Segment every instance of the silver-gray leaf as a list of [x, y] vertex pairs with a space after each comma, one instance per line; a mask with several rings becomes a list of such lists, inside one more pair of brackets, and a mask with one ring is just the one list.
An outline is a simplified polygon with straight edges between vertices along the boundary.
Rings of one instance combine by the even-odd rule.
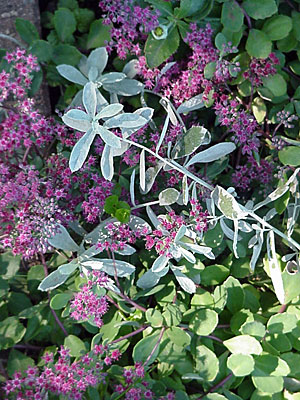
[[105, 47], [101, 47], [92, 51], [89, 56], [87, 60], [87, 66], [89, 70], [92, 67], [96, 67], [98, 71], [98, 76], [101, 75], [107, 65], [108, 57], [107, 51]]
[[121, 148], [121, 142], [119, 138], [114, 134], [107, 129], [102, 126], [98, 126], [97, 128], [97, 132], [101, 137], [105, 143], [113, 148]]
[[235, 150], [237, 146], [233, 143], [229, 142], [223, 142], [225, 143], [220, 143], [213, 146], [204, 151], [200, 152], [191, 158], [191, 160], [186, 164], [186, 168], [196, 163], [205, 163], [214, 161], [219, 159], [229, 154]]
[[101, 170], [103, 177], [107, 180], [111, 181], [113, 177], [114, 173], [114, 167], [113, 162], [112, 149], [110, 146], [106, 145], [105, 145], [101, 158]]
[[58, 230], [54, 236], [48, 239], [49, 244], [55, 248], [61, 249], [67, 251], [77, 252], [79, 249], [79, 247], [69, 234], [65, 227], [59, 224], [57, 224], [57, 226]]
[[83, 93], [83, 104], [88, 114], [92, 117], [94, 117], [96, 112], [97, 99], [95, 86], [93, 82], [89, 82], [84, 86]]
[[67, 112], [62, 118], [63, 122], [70, 127], [79, 131], [84, 132], [88, 131], [91, 127], [91, 120], [88, 114], [81, 110], [73, 109]]
[[76, 144], [72, 150], [70, 157], [69, 164], [69, 166], [72, 172], [74, 172], [80, 169], [84, 163], [88, 155], [90, 148], [95, 136], [95, 132], [91, 129], [89, 129], [84, 135]]
[[65, 64], [61, 64], [56, 67], [56, 68], [60, 75], [64, 77], [66, 79], [74, 83], [82, 85], [85, 85], [88, 81], [80, 71], [79, 71], [74, 67], [70, 65]]

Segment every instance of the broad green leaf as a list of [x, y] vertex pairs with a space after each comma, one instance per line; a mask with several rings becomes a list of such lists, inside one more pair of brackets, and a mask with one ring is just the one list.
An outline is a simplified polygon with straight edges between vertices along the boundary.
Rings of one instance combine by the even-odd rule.
[[276, 296], [281, 304], [285, 304], [284, 291], [281, 268], [279, 264], [275, 247], [275, 236], [274, 232], [270, 230], [267, 236], [267, 255], [269, 271], [269, 275], [271, 278], [274, 289]]
[[10, 377], [14, 377], [13, 376], [15, 372], [20, 372], [23, 374], [25, 373], [28, 367], [32, 367], [35, 365], [34, 360], [21, 352], [13, 348], [10, 352], [8, 357], [7, 364], [7, 372]]
[[196, 163], [205, 163], [214, 161], [219, 159], [231, 153], [232, 152], [236, 149], [236, 145], [234, 143], [224, 142], [225, 143], [221, 143], [214, 145], [208, 149], [200, 152], [191, 158], [185, 166], [187, 168], [192, 165]]
[[224, 235], [222, 228], [221, 229], [219, 222], [214, 228], [209, 230], [205, 233], [203, 238], [205, 245], [206, 245], [213, 248], [220, 246], [220, 245], [223, 241]]
[[259, 30], [255, 29], [251, 29], [249, 32], [246, 44], [246, 49], [249, 55], [253, 57], [266, 59], [271, 52], [272, 48], [272, 43], [271, 41], [265, 33]]
[[239, 281], [235, 278], [231, 276], [229, 276], [223, 285], [226, 288], [227, 292], [227, 308], [234, 314], [238, 311], [243, 308], [244, 305], [245, 295], [243, 288]]
[[206, 267], [202, 272], [201, 270], [201, 284], [205, 286], [208, 286], [217, 285], [223, 282], [228, 276], [230, 272], [228, 268], [222, 265], [216, 264], [214, 265], [210, 265]]
[[163, 317], [160, 311], [152, 308], [148, 308], [145, 314], [145, 316], [146, 320], [150, 323], [152, 327], [157, 328], [162, 326], [163, 324]]
[[39, 290], [42, 291], [48, 291], [60, 286], [61, 285], [68, 279], [68, 275], [63, 275], [57, 270], [51, 273], [45, 278], [43, 280], [38, 287]]
[[121, 142], [119, 138], [113, 133], [104, 127], [102, 126], [98, 126], [97, 128], [97, 132], [101, 137], [106, 144], [107, 145], [113, 148], [121, 148]]
[[91, 23], [86, 45], [88, 50], [89, 49], [98, 48], [98, 47], [105, 46], [105, 41], [110, 41], [111, 37], [110, 35], [110, 31], [112, 27], [111, 25], [105, 25], [104, 26], [102, 18]]
[[262, 353], [262, 348], [258, 340], [255, 339], [255, 338], [248, 335], [240, 335], [224, 341], [223, 343], [226, 348], [233, 354], [254, 354], [258, 355]]
[[242, 5], [246, 12], [251, 18], [256, 19], [263, 19], [267, 18], [271, 16], [277, 12], [277, 5], [275, 0], [263, 0], [263, 2], [260, 0], [244, 0], [242, 4]]
[[165, 311], [162, 313], [166, 325], [170, 327], [179, 325], [182, 319], [182, 314], [180, 309], [177, 305], [173, 304], [168, 304], [166, 307]]
[[53, 50], [52, 58], [53, 62], [57, 65], [64, 64], [75, 66], [79, 64], [81, 57], [82, 59], [82, 55], [76, 48], [76, 47], [66, 44], [60, 44], [56, 46], [55, 46]]
[[300, 39], [300, 13], [295, 10], [293, 10], [292, 13], [292, 21], [293, 25], [292, 32], [294, 37], [299, 41]]
[[208, 144], [210, 141], [210, 134], [206, 128], [198, 126], [194, 126], [182, 134], [172, 150], [171, 157], [175, 159], [183, 157], [191, 154], [201, 145]]
[[92, 51], [89, 56], [87, 60], [87, 65], [88, 69], [94, 67], [96, 68], [98, 72], [98, 76], [101, 75], [107, 65], [108, 57], [107, 51], [105, 47], [101, 47]]
[[119, 260], [105, 259], [93, 259], [95, 260], [91, 260], [83, 262], [82, 261], [82, 266], [97, 270], [99, 270], [103, 271], [112, 276], [116, 275], [115, 274], [115, 269], [118, 277], [125, 277], [131, 275], [135, 270], [135, 266], [127, 262]]
[[69, 166], [72, 172], [76, 172], [77, 171], [83, 166], [84, 162], [85, 162], [90, 150], [90, 148], [95, 137], [96, 133], [93, 129], [89, 129], [80, 139], [75, 145], [72, 150], [69, 161]]
[[189, 324], [189, 328], [195, 333], [200, 336], [206, 336], [213, 332], [215, 329], [218, 323], [218, 315], [215, 311], [208, 309], [201, 309], [194, 315]]
[[251, 105], [253, 113], [256, 119], [259, 124], [263, 122], [265, 118], [267, 112], [267, 108], [262, 98], [258, 97], [256, 97], [253, 101]]
[[12, 347], [17, 343], [21, 341], [26, 331], [26, 328], [20, 323], [18, 318], [16, 317], [8, 317], [0, 322], [0, 350], [7, 349], [11, 347]]
[[224, 26], [228, 29], [232, 31], [237, 32], [241, 29], [242, 25], [243, 25], [244, 15], [240, 6], [236, 2], [232, 1], [228, 1], [223, 4], [221, 17], [221, 21]]
[[191, 336], [185, 331], [178, 327], [177, 327], [174, 326], [168, 329], [167, 328], [166, 334], [174, 344], [181, 347], [185, 347], [189, 345], [191, 341]]
[[88, 81], [86, 77], [82, 76], [84, 75], [74, 67], [70, 65], [62, 64], [56, 67], [61, 76], [70, 81], [81, 85], [85, 85]]
[[246, 376], [250, 374], [253, 371], [254, 367], [254, 360], [252, 356], [248, 354], [232, 354], [227, 360], [227, 367], [232, 371], [234, 375], [238, 377], [242, 376]]
[[74, 357], [78, 357], [85, 353], [86, 351], [86, 349], [84, 343], [81, 339], [76, 336], [72, 335], [69, 335], [65, 338], [64, 342], [64, 346], [68, 349], [70, 350], [70, 355]]
[[174, 203], [178, 200], [180, 194], [177, 189], [172, 188], [168, 188], [159, 193], [159, 204], [162, 206], [170, 205]]
[[16, 29], [21, 38], [28, 44], [31, 45], [35, 40], [39, 39], [39, 34], [35, 26], [29, 21], [25, 19], [21, 18], [16, 18], [15, 23]]
[[286, 267], [282, 274], [282, 277], [285, 295], [285, 301], [286, 305], [288, 303], [295, 298], [300, 295], [300, 271], [291, 272], [290, 273]]
[[215, 379], [219, 371], [219, 361], [217, 357], [214, 352], [204, 345], [202, 343], [196, 347], [195, 361], [196, 363], [196, 370], [200, 377], [209, 382]]
[[289, 17], [285, 15], [275, 15], [269, 19], [265, 22], [262, 29], [267, 35], [271, 40], [279, 40], [283, 39], [288, 35], [292, 28], [292, 19]]
[[85, 108], [88, 115], [92, 118], [95, 116], [96, 110], [97, 101], [96, 96], [96, 90], [95, 86], [93, 82], [89, 82], [84, 86], [83, 93], [83, 104]]
[[252, 374], [252, 379], [254, 386], [262, 392], [274, 394], [280, 392], [283, 388], [283, 376], [287, 376], [290, 371], [287, 363], [278, 357], [268, 354], [264, 354], [256, 357], [255, 362], [255, 368]]
[[62, 118], [63, 122], [67, 125], [72, 128], [83, 132], [87, 132], [91, 127], [91, 119], [89, 115], [83, 111], [78, 109], [70, 109]]
[[59, 9], [55, 11], [53, 19], [54, 26], [57, 34], [62, 42], [63, 42], [67, 39], [75, 32], [77, 23], [74, 14], [69, 9], [65, 8], [59, 8]]
[[30, 53], [35, 54], [33, 55], [37, 56], [39, 62], [48, 62], [51, 60], [53, 49], [50, 43], [44, 40], [35, 40], [32, 44], [30, 48]]
[[279, 154], [279, 159], [283, 165], [295, 166], [299, 166], [300, 164], [300, 147], [296, 146], [288, 146], [279, 151], [278, 156]]
[[[144, 363], [153, 350], [154, 348], [157, 343], [159, 337], [159, 333], [160, 332], [156, 331], [154, 333], [142, 339], [134, 346], [133, 350], [132, 355], [134, 362], [139, 362]], [[160, 348], [159, 344], [149, 359], [147, 364], [149, 364], [153, 363], [159, 353], [159, 346]]]
[[71, 251], [74, 252], [79, 250], [79, 247], [71, 237], [65, 227], [59, 224], [57, 224], [57, 231], [54, 236], [48, 239], [49, 244], [54, 247], [60, 249], [67, 251]]
[[71, 293], [61, 293], [57, 294], [53, 297], [52, 298], [50, 302], [50, 307], [55, 310], [59, 310], [63, 308], [67, 305], [69, 301], [73, 296], [73, 294]]
[[265, 326], [260, 322], [258, 321], [248, 321], [250, 322], [245, 322], [242, 326], [240, 330], [242, 334], [247, 335], [253, 336], [259, 339], [261, 339], [265, 336], [266, 332]]
[[285, 80], [281, 74], [274, 74], [276, 75], [271, 75], [262, 79], [264, 87], [268, 88], [272, 93], [273, 95], [277, 97], [282, 96], [286, 94], [287, 88], [287, 84]]
[[149, 68], [154, 68], [159, 66], [171, 56], [177, 49], [179, 45], [180, 40], [177, 28], [173, 26], [168, 33], [168, 35], [165, 39], [159, 40], [155, 39], [150, 33], [146, 42], [145, 49], [146, 58]]
[[177, 112], [180, 113], [187, 113], [205, 107], [205, 104], [203, 100], [202, 101], [203, 94], [199, 94], [185, 101], [177, 108]]
[[273, 334], [277, 333], [281, 334], [285, 334], [290, 332], [297, 327], [297, 318], [295, 314], [291, 314], [287, 312], [282, 313], [274, 315], [269, 319], [267, 326], [269, 333]]

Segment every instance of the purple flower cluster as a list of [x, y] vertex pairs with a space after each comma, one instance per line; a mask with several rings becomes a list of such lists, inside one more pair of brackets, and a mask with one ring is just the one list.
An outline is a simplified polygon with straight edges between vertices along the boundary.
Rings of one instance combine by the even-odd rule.
[[55, 363], [53, 353], [46, 353], [42, 358], [46, 365], [40, 370], [36, 367], [29, 367], [26, 371], [24, 376], [19, 372], [15, 373], [13, 379], [9, 380], [5, 383], [4, 390], [8, 397], [4, 400], [46, 400], [49, 394], [62, 395], [69, 399], [78, 400], [82, 399], [88, 387], [95, 386], [101, 382], [105, 382], [107, 373], [103, 372], [105, 365], [110, 365], [114, 361], [118, 360], [121, 354], [118, 350], [114, 350], [109, 354], [107, 346], [96, 345], [92, 351], [84, 355], [77, 360], [71, 363], [70, 351], [62, 346], [59, 352], [58, 360]]
[[254, 87], [257, 87], [263, 84], [262, 78], [270, 76], [276, 74], [276, 68], [275, 66], [279, 64], [279, 60], [274, 53], [270, 53], [267, 59], [262, 59], [252, 58], [248, 70], [243, 73], [244, 78], [249, 79]]
[[84, 284], [79, 292], [75, 294], [74, 298], [70, 304], [71, 317], [77, 321], [84, 321], [88, 320], [100, 328], [104, 324], [101, 318], [108, 310], [108, 304], [105, 296], [99, 296], [96, 291], [101, 287], [105, 287], [109, 280], [107, 276], [102, 272], [94, 270], [89, 275], [87, 284]]
[[274, 176], [274, 164], [264, 159], [261, 159], [259, 165], [253, 156], [248, 156], [246, 164], [242, 166], [238, 166], [232, 176], [232, 181], [236, 188], [246, 191], [250, 190], [251, 186], [253, 187], [253, 182], [259, 182], [264, 186], [264, 190], [268, 190], [268, 187], [272, 181]]
[[260, 145], [257, 131], [258, 125], [253, 115], [249, 113], [242, 109], [241, 111], [239, 108], [239, 103], [235, 100], [229, 100], [228, 96], [222, 95], [219, 101], [217, 101], [214, 107], [220, 123], [223, 127], [224, 126], [228, 128], [229, 132], [233, 133], [233, 138], [234, 142], [242, 147], [242, 153], [251, 155], [253, 151], [257, 151]]
[[0, 104], [6, 100], [11, 98], [12, 99], [18, 100], [18, 105], [21, 105], [22, 100], [24, 100], [27, 94], [27, 92], [32, 82], [32, 75], [34, 71], [38, 71], [40, 67], [37, 62], [37, 58], [31, 54], [27, 55], [25, 50], [17, 48], [14, 52], [8, 53], [3, 57], [8, 63], [10, 67], [8, 72], [3, 70], [0, 74]]
[[153, 11], [150, 7], [143, 8], [136, 5], [134, 0], [101, 0], [98, 5], [104, 14], [103, 24], [112, 25], [110, 32], [111, 39], [107, 44], [106, 48], [110, 52], [115, 49], [120, 59], [125, 59], [128, 53], [136, 55], [141, 55], [141, 50], [140, 45], [135, 42], [139, 39], [143, 39], [147, 38], [146, 34], [154, 29], [159, 25], [158, 18], [159, 14], [158, 10]]
[[284, 126], [285, 128], [290, 129], [294, 127], [294, 126], [292, 123], [293, 121], [298, 120], [298, 116], [295, 115], [290, 113], [291, 112], [283, 110], [281, 111], [280, 111], [276, 114], [277, 120], [279, 124]]

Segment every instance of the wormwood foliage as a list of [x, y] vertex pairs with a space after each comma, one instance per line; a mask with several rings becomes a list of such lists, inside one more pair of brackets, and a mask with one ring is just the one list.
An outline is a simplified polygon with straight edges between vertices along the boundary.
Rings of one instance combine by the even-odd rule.
[[[0, 165], [2, 170], [0, 198], [1, 210], [0, 298], [1, 304], [0, 347], [4, 355], [1, 372], [3, 398], [62, 399], [266, 399], [295, 400], [300, 396], [299, 341], [299, 301], [300, 291], [299, 252], [299, 99], [299, 2], [231, 0], [129, 1], [101, 1], [96, 14], [75, 0], [60, 0], [54, 12], [46, 11], [43, 17], [48, 36], [40, 39], [35, 27], [21, 18], [16, 21], [17, 30], [36, 59], [22, 50], [2, 55], [0, 79], [1, 97]], [[42, 70], [50, 86], [60, 86], [62, 95], [58, 102], [60, 123], [45, 118], [36, 112], [30, 98], [41, 82]]]

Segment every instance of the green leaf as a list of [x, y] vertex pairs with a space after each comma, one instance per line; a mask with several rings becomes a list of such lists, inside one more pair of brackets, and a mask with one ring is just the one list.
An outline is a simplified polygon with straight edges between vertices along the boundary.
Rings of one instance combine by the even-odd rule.
[[206, 336], [213, 332], [215, 329], [218, 323], [218, 315], [215, 311], [208, 309], [201, 309], [194, 315], [189, 324], [189, 328], [195, 333], [200, 336]]
[[223, 282], [228, 276], [230, 272], [228, 268], [222, 265], [216, 264], [214, 265], [210, 265], [206, 267], [202, 272], [201, 270], [201, 284], [205, 286], [217, 285]]
[[259, 342], [255, 338], [248, 335], [240, 335], [227, 340], [223, 341], [224, 346], [228, 348], [229, 351], [233, 354], [254, 354], [258, 355], [262, 353], [262, 348]]
[[76, 19], [73, 13], [73, 12], [66, 8], [59, 8], [59, 9], [55, 11], [53, 19], [54, 26], [57, 34], [61, 41], [63, 42], [67, 39], [75, 32], [76, 28]]
[[166, 325], [170, 327], [179, 325], [181, 321], [182, 317], [182, 314], [179, 307], [177, 305], [173, 304], [168, 304], [166, 307], [166, 308], [162, 315], [165, 321]]
[[210, 62], [207, 64], [206, 65], [204, 69], [204, 77], [207, 79], [211, 79], [213, 78], [216, 71], [216, 61], [212, 61], [214, 62]]
[[159, 202], [160, 206], [170, 205], [174, 203], [178, 200], [180, 194], [177, 189], [172, 188], [168, 188], [159, 193]]
[[216, 377], [219, 371], [219, 361], [214, 352], [204, 345], [201, 344], [196, 347], [196, 354], [195, 356], [196, 368], [195, 368], [201, 378], [202, 377], [206, 381], [213, 381]]
[[[155, 346], [158, 340], [159, 335], [159, 331], [155, 331], [154, 333], [142, 339], [134, 346], [133, 350], [132, 355], [134, 362], [139, 362], [143, 363], [145, 362]], [[153, 353], [148, 362], [148, 364], [151, 364], [156, 358], [159, 353], [159, 346], [160, 348], [159, 344], [156, 349]]]
[[13, 377], [14, 373], [17, 372], [25, 373], [25, 372], [29, 366], [33, 367], [34, 365], [34, 360], [21, 352], [15, 349], [12, 349], [9, 354], [7, 362], [7, 372], [10, 377]]
[[269, 319], [267, 326], [269, 333], [273, 334], [278, 333], [283, 334], [291, 332], [291, 331], [297, 327], [297, 318], [295, 314], [291, 314], [286, 312], [283, 313], [274, 315]]
[[78, 357], [87, 351], [86, 350], [84, 343], [81, 339], [76, 336], [72, 335], [68, 335], [65, 339], [64, 342], [64, 346], [69, 349], [70, 349], [70, 355], [74, 357]]
[[227, 367], [232, 371], [234, 375], [238, 377], [242, 376], [246, 376], [250, 374], [253, 371], [254, 367], [254, 360], [252, 356], [248, 354], [232, 354], [227, 360]]
[[173, 27], [168, 33], [168, 36], [164, 39], [160, 40], [154, 39], [154, 37], [150, 34], [147, 39], [145, 47], [145, 51], [147, 63], [150, 68], [154, 68], [159, 66], [171, 56], [177, 49], [179, 45], [180, 40], [177, 28]]
[[167, 328], [166, 334], [174, 344], [183, 348], [189, 345], [191, 341], [191, 336], [185, 331], [178, 327], [174, 327], [174, 326], [168, 329]]
[[92, 49], [105, 46], [105, 42], [111, 40], [110, 31], [112, 27], [112, 25], [104, 25], [103, 23], [103, 19], [99, 19], [92, 22], [88, 36], [87, 41], [87, 49]]
[[288, 36], [288, 35], [292, 28], [292, 19], [289, 17], [285, 15], [276, 15], [271, 18], [267, 20], [264, 24], [262, 29], [271, 40], [279, 40], [283, 39]]
[[255, 360], [255, 367], [252, 373], [252, 380], [255, 387], [262, 392], [274, 394], [280, 392], [283, 388], [283, 376], [287, 376], [290, 371], [287, 363], [278, 357], [268, 354], [258, 356]]
[[180, 18], [184, 18], [197, 14], [202, 11], [203, 7], [203, 6], [205, 2], [200, 0], [181, 0], [180, 3], [180, 10], [179, 8], [178, 13], [177, 17]]
[[214, 201], [216, 205], [219, 209], [224, 215], [226, 217], [233, 220], [238, 218], [242, 219], [243, 218], [245, 214], [241, 209], [239, 205], [233, 196], [223, 188], [220, 186], [218, 186], [212, 191], [211, 196]]
[[271, 91], [273, 95], [277, 97], [282, 96], [286, 94], [287, 88], [287, 84], [285, 80], [281, 74], [274, 74], [276, 75], [271, 75], [262, 79], [263, 81], [263, 85]]
[[61, 285], [68, 279], [68, 275], [63, 275], [57, 270], [51, 273], [45, 278], [43, 280], [38, 287], [39, 290], [44, 291], [48, 291], [53, 289]]
[[0, 254], [0, 273], [2, 278], [6, 280], [6, 279], [10, 279], [14, 277], [17, 273], [20, 267], [21, 257], [22, 256], [15, 256], [10, 252], [7, 252]]
[[243, 24], [244, 16], [244, 15], [240, 7], [236, 2], [232, 1], [228, 1], [223, 4], [221, 17], [221, 21], [225, 28], [229, 30], [234, 32], [238, 32], [241, 28]]
[[157, 328], [162, 326], [163, 322], [163, 317], [160, 311], [152, 308], [148, 308], [145, 314], [146, 320], [150, 323], [152, 327]]
[[11, 347], [15, 344], [21, 341], [26, 331], [26, 329], [19, 321], [17, 317], [9, 317], [0, 322], [0, 349], [7, 349]]
[[300, 147], [296, 146], [288, 146], [278, 152], [280, 162], [285, 165], [294, 166], [299, 166], [300, 164]]
[[248, 321], [250, 322], [245, 322], [241, 327], [241, 333], [244, 335], [248, 335], [253, 336], [259, 339], [261, 339], [265, 336], [266, 332], [265, 326], [260, 322], [258, 321]]
[[219, 223], [217, 223], [217, 224], [214, 228], [209, 230], [204, 234], [204, 238], [203, 239], [206, 246], [214, 248], [220, 246], [220, 245], [223, 241], [224, 235], [223, 231], [221, 228]]
[[238, 311], [243, 308], [245, 298], [245, 294], [243, 289], [239, 281], [235, 278], [231, 276], [226, 279], [223, 285], [226, 289], [228, 294], [227, 303], [227, 308], [234, 314]]
[[253, 101], [251, 105], [253, 113], [256, 119], [259, 124], [263, 122], [265, 118], [267, 112], [267, 108], [262, 98], [258, 97], [256, 97]]
[[257, 20], [258, 19], [263, 19], [267, 18], [271, 16], [277, 12], [277, 5], [275, 1], [275, 0], [247, 0], [243, 1], [242, 5], [247, 14], [252, 18]]
[[265, 33], [259, 30], [255, 29], [251, 29], [248, 36], [246, 44], [246, 49], [249, 55], [253, 57], [266, 59], [271, 52], [272, 48], [272, 43], [268, 37]]
[[48, 42], [44, 40], [35, 40], [32, 44], [30, 51], [33, 54], [37, 56], [39, 62], [48, 62], [50, 61], [52, 57], [53, 49], [52, 45]]
[[286, 193], [281, 196], [281, 197], [276, 200], [275, 199], [274, 205], [277, 212], [280, 215], [285, 211], [289, 202], [290, 197], [290, 193], [288, 190]]
[[63, 308], [67, 305], [69, 301], [73, 296], [73, 294], [71, 293], [61, 293], [57, 294], [53, 297], [52, 298], [50, 302], [50, 307], [55, 310], [59, 310]]
[[95, 13], [91, 10], [86, 8], [78, 8], [74, 10], [74, 14], [77, 22], [77, 30], [82, 33], [84, 33], [88, 31], [91, 24], [95, 17]]
[[21, 18], [17, 18], [15, 21], [16, 30], [20, 36], [27, 44], [31, 45], [35, 40], [39, 39], [39, 34], [35, 26], [29, 21]]
[[60, 44], [56, 46], [55, 46], [53, 51], [52, 58], [53, 62], [57, 65], [64, 64], [66, 64], [74, 66], [78, 64], [82, 56], [82, 54], [73, 46], [66, 44]]
[[198, 126], [194, 126], [188, 130], [184, 133], [182, 135], [176, 143], [171, 153], [171, 157], [177, 159], [175, 158], [180, 158], [191, 154], [202, 144], [208, 144], [210, 140], [210, 134], [206, 128]]
[[285, 295], [285, 301], [286, 305], [288, 303], [296, 297], [300, 295], [300, 272], [296, 269], [295, 268], [295, 272], [291, 272], [288, 270], [289, 262], [286, 267], [282, 274], [282, 278], [284, 287]]
[[16, 315], [20, 313], [22, 311], [27, 308], [30, 308], [32, 305], [30, 298], [24, 293], [20, 292], [16, 292], [12, 291], [14, 292], [10, 292], [8, 299], [8, 310], [9, 310], [11, 314]]
[[292, 20], [293, 27], [292, 29], [293, 35], [299, 42], [300, 38], [300, 13], [295, 10], [293, 10], [292, 13]]

